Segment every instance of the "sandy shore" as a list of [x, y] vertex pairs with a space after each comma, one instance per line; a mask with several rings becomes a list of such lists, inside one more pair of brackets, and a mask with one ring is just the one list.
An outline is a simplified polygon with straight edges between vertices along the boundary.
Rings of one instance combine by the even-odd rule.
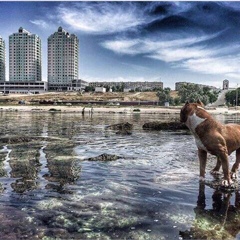
[[[141, 106], [129, 107], [121, 107], [117, 106], [119, 107], [93, 107], [93, 113], [124, 113], [128, 114], [132, 113], [149, 114], [179, 114], [180, 112], [180, 108], [148, 107]], [[64, 113], [71, 113], [69, 112], [76, 113], [82, 113], [83, 106], [69, 106], [61, 105], [57, 106], [35, 105], [3, 105], [5, 106], [0, 106], [0, 111], [8, 111], [31, 112], [49, 112], [51, 109], [57, 111]], [[233, 114], [240, 113], [240, 111], [235, 109], [221, 108], [217, 108], [215, 109], [211, 109], [207, 110], [209, 113], [214, 114], [224, 114], [229, 115]], [[91, 111], [91, 107], [85, 107], [85, 113], [87, 114]], [[139, 109], [140, 111], [137, 110]]]

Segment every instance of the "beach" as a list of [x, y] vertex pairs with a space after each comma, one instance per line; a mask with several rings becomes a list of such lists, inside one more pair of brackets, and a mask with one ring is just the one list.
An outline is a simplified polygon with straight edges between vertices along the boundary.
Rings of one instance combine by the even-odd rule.
[[[182, 107], [165, 107], [133, 106], [129, 107], [123, 106], [110, 106], [112, 107], [104, 106], [85, 106], [73, 105], [69, 106], [63, 105], [24, 105], [21, 104], [17, 105], [4, 105], [0, 106], [0, 111], [8, 111], [31, 112], [46, 112], [53, 111], [51, 112], [72, 113], [81, 113], [84, 107], [84, 114], [105, 113], [110, 113], [129, 114], [133, 113], [140, 114], [179, 114]], [[206, 108], [207, 111], [212, 114], [224, 114], [228, 115], [240, 113], [238, 109], [233, 108], [219, 107], [221, 108], [208, 109]]]

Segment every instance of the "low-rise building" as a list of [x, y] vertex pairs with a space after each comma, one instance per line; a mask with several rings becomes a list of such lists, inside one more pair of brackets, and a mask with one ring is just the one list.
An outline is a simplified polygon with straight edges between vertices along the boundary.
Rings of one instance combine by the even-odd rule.
[[0, 92], [2, 92], [8, 94], [12, 93], [17, 94], [30, 94], [28, 93], [36, 94], [43, 93], [48, 91], [48, 86], [47, 82], [41, 81], [29, 81], [21, 82], [3, 81], [5, 82], [0, 82]]
[[163, 89], [163, 82], [150, 82], [144, 81], [146, 82], [142, 82], [136, 81], [138, 82], [93, 82], [89, 83], [90, 86], [97, 87], [104, 87], [108, 86], [112, 88], [113, 87], [122, 87], [123, 89], [127, 88], [125, 89], [137, 90], [135, 89], [142, 91], [146, 90], [150, 90], [159, 89], [159, 88]]
[[124, 88], [124, 92], [129, 92], [133, 90], [134, 89], [128, 88]]
[[88, 85], [89, 87], [89, 83], [83, 80], [79, 79], [75, 79], [71, 81], [68, 86], [68, 91], [83, 91]]
[[104, 93], [106, 92], [106, 88], [102, 87], [95, 87], [95, 92], [99, 92]]

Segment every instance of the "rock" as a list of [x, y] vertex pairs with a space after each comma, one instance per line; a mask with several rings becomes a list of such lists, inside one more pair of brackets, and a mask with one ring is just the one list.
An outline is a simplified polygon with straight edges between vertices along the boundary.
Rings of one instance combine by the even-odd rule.
[[175, 121], [169, 122], [160, 122], [156, 121], [154, 122], [148, 122], [143, 125], [143, 129], [148, 130], [146, 129], [153, 130], [173, 130], [171, 131], [178, 130], [186, 130], [188, 129], [186, 125], [183, 123]]
[[19, 135], [14, 135], [10, 136], [4, 136], [0, 137], [0, 141], [1, 143], [12, 144], [21, 144], [30, 142], [35, 141], [40, 141], [57, 142], [61, 141], [68, 142], [69, 142], [69, 139], [65, 139], [56, 137], [45, 137], [37, 136]]
[[131, 135], [133, 133], [129, 130], [123, 129], [121, 131], [120, 129], [117, 133], [116, 131], [116, 134], [128, 135]]
[[127, 122], [125, 123], [120, 123], [107, 126], [106, 129], [119, 130], [115, 133], [118, 134], [128, 135], [132, 134], [133, 124], [131, 124]]
[[85, 160], [92, 161], [114, 161], [120, 158], [122, 158], [122, 157], [115, 155], [103, 153], [104, 154], [98, 155], [100, 156], [85, 159]]
[[36, 137], [24, 136], [3, 136], [5, 137], [1, 137], [0, 140], [3, 143], [13, 144], [22, 143], [30, 142], [37, 139]]

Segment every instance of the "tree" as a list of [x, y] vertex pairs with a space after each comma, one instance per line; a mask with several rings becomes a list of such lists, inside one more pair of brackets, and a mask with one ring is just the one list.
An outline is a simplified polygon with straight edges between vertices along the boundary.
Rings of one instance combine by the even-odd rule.
[[225, 97], [227, 104], [234, 106], [236, 105], [236, 97], [237, 99], [237, 105], [239, 105], [240, 103], [240, 88], [237, 88], [237, 90], [233, 90], [226, 93]]
[[85, 88], [85, 92], [88, 92], [95, 91], [95, 88], [92, 86], [86, 86]]
[[216, 101], [218, 96], [218, 92], [217, 91], [213, 91], [210, 87], [200, 87], [199, 85], [195, 84], [185, 84], [179, 89], [178, 94], [182, 103], [186, 102], [187, 101], [191, 102], [195, 102], [199, 99], [200, 100], [206, 105], [209, 103], [212, 103]]
[[156, 94], [159, 99], [159, 103], [163, 105], [164, 105], [165, 101], [166, 102], [172, 103], [173, 101], [173, 100], [170, 96], [171, 89], [169, 88], [163, 88], [165, 89], [161, 89], [156, 93], [158, 94]]

